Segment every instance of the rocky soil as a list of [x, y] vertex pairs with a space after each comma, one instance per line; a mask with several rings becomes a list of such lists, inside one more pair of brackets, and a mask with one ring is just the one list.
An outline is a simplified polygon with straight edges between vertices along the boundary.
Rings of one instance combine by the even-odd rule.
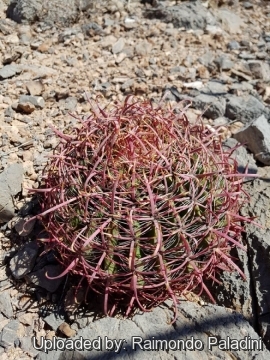
[[[175, 350], [147, 352], [147, 358], [159, 359], [269, 359], [270, 341], [270, 185], [270, 1], [252, 0], [247, 1], [211, 0], [207, 1], [115, 0], [105, 1], [83, 0], [50, 1], [47, 6], [41, 0], [0, 0], [0, 291], [0, 359], [97, 359], [105, 358], [145, 359], [145, 351], [132, 349], [131, 336], [140, 336], [144, 339], [174, 340], [195, 338], [201, 341], [205, 348], [194, 351]], [[67, 277], [52, 282], [45, 277], [47, 272], [52, 276], [58, 275], [62, 269], [55, 261], [53, 252], [44, 255], [36, 239], [41, 227], [36, 221], [25, 223], [38, 209], [38, 203], [29, 195], [27, 188], [38, 187], [42, 170], [57, 141], [49, 125], [53, 125], [62, 130], [77, 122], [69, 113], [87, 116], [90, 104], [87, 100], [102, 94], [105, 101], [122, 100], [128, 93], [159, 101], [166, 92], [166, 101], [173, 103], [193, 101], [187, 112], [189, 120], [195, 122], [199, 115], [214, 132], [217, 125], [227, 147], [232, 147], [238, 141], [247, 145], [237, 150], [235, 155], [239, 162], [239, 171], [243, 172], [247, 164], [250, 173], [259, 173], [259, 178], [246, 182], [246, 189], [251, 195], [250, 203], [242, 210], [243, 215], [256, 216], [261, 229], [249, 224], [243, 240], [247, 245], [248, 252], [236, 251], [240, 266], [248, 278], [245, 283], [237, 274], [222, 274], [223, 286], [215, 286], [212, 291], [218, 305], [211, 305], [191, 294], [180, 303], [178, 321], [172, 326], [167, 323], [171, 315], [170, 302], [151, 313], [136, 316], [131, 320], [104, 318], [95, 321], [91, 311], [82, 314], [70, 305], [73, 289]], [[96, 338], [126, 339], [125, 348], [120, 353], [103, 351], [42, 351], [42, 338], [52, 339], [55, 335], [58, 339]], [[206, 348], [210, 335], [222, 339], [229, 337], [240, 340], [246, 336], [263, 341], [263, 350], [245, 350]], [[31, 341], [32, 336], [36, 337], [39, 350], [35, 350]]]

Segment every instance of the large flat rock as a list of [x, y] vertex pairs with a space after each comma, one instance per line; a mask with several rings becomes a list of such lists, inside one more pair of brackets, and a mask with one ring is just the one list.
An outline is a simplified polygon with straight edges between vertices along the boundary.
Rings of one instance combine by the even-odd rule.
[[251, 224], [246, 224], [246, 239], [248, 246], [249, 259], [251, 276], [254, 294], [253, 298], [256, 302], [255, 306], [257, 311], [258, 321], [260, 325], [261, 334], [268, 346], [270, 345], [270, 283], [269, 281], [270, 267], [270, 193], [269, 178], [267, 179], [256, 179], [251, 183], [247, 183], [245, 186], [246, 191], [251, 195], [250, 200], [242, 210], [242, 214], [246, 216], [256, 216], [255, 221], [262, 226], [261, 228]]
[[[77, 335], [68, 341], [77, 339], [78, 348], [82, 339], [88, 339], [88, 344], [92, 346], [92, 350], [79, 349], [60, 351], [50, 351], [46, 354], [42, 352], [37, 356], [37, 360], [52, 359], [91, 359], [141, 359], [180, 360], [230, 359], [269, 359], [270, 353], [263, 344], [258, 335], [243, 316], [228, 309], [213, 305], [202, 306], [183, 300], [179, 306], [179, 315], [174, 325], [168, 324], [173, 312], [167, 308], [163, 307], [156, 308], [152, 312], [136, 315], [132, 319], [121, 319], [106, 317], [92, 322], [86, 327], [78, 331]], [[253, 347], [247, 342], [253, 339]], [[246, 344], [250, 349], [241, 349]]]

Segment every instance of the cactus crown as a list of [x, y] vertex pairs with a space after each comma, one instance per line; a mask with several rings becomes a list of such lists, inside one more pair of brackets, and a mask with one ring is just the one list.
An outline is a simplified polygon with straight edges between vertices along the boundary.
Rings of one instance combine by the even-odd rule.
[[44, 171], [44, 184], [39, 190], [42, 208], [41, 219], [50, 236], [47, 241], [49, 246], [56, 247], [60, 255], [59, 261], [67, 268], [61, 275], [71, 272], [87, 280], [89, 288], [103, 296], [105, 314], [112, 315], [119, 306], [125, 306], [127, 316], [137, 307], [146, 312], [170, 297], [177, 308], [178, 296], [194, 289], [200, 294], [205, 291], [213, 302], [213, 298], [205, 283], [205, 279], [217, 280], [218, 273], [223, 270], [236, 270], [244, 277], [242, 272], [233, 261], [229, 254], [231, 247], [246, 248], [241, 244], [242, 221], [246, 219], [237, 214], [246, 197], [242, 189], [242, 178], [237, 172], [237, 164], [229, 152], [223, 150], [220, 138], [212, 134], [199, 119], [195, 125], [190, 124], [185, 114], [185, 109], [176, 111], [169, 106], [160, 104], [155, 106], [149, 101], [142, 101], [127, 97], [123, 103], [115, 103], [103, 109], [98, 103], [93, 104], [90, 116], [86, 120], [78, 119], [78, 126], [65, 134], [53, 129], [61, 140]]

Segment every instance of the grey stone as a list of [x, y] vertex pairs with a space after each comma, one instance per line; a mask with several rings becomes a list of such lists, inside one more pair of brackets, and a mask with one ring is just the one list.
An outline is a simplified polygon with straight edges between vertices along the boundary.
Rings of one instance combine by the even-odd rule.
[[270, 197], [269, 176], [265, 179], [256, 179], [252, 182], [245, 184], [245, 189], [248, 194], [250, 194], [250, 199], [241, 210], [241, 216], [255, 217], [255, 222], [261, 226], [261, 228], [251, 223], [245, 225], [246, 241], [247, 241], [251, 273], [252, 282], [255, 295], [254, 296], [258, 319], [260, 327], [260, 333], [268, 347], [270, 346], [270, 320], [269, 316], [270, 312], [270, 284], [269, 280], [270, 266], [270, 209], [269, 207]]
[[19, 327], [19, 321], [15, 320], [11, 320], [2, 330], [0, 333], [0, 345], [4, 347], [14, 346], [15, 341], [19, 340], [18, 339], [17, 331]]
[[252, 73], [251, 75], [250, 68], [247, 61], [238, 61], [236, 65], [236, 69], [234, 69], [234, 71], [236, 70], [240, 73], [244, 73], [242, 74], [249, 76], [247, 77], [251, 77]]
[[[137, 314], [131, 319], [120, 319], [107, 317], [92, 321], [88, 326], [78, 331], [77, 335], [71, 338], [72, 340], [87, 339], [96, 341], [96, 345], [103, 344], [101, 349], [67, 351], [63, 351], [59, 358], [55, 351], [49, 354], [61, 360], [68, 359], [106, 359], [145, 360], [146, 350], [141, 350], [138, 340], [143, 347], [144, 340], [152, 340], [151, 351], [146, 354], [149, 359], [166, 360], [207, 360], [213, 358], [226, 360], [230, 358], [241, 359], [268, 359], [270, 353], [263, 345], [258, 335], [242, 315], [229, 309], [214, 305], [201, 306], [181, 299], [178, 309], [178, 315], [174, 325], [169, 323], [173, 315], [172, 311], [164, 306], [156, 308], [150, 313]], [[228, 350], [224, 351], [216, 346], [209, 347], [209, 336], [225, 341], [229, 339], [244, 340], [250, 338], [256, 340], [262, 349], [255, 348], [247, 350], [234, 350], [228, 343]], [[112, 347], [110, 351], [104, 347], [107, 340], [120, 341], [122, 345], [118, 353]], [[166, 349], [158, 347], [170, 343], [171, 347], [177, 340], [183, 340], [179, 344], [178, 349]], [[186, 349], [182, 348], [193, 340], [197, 340], [197, 350], [194, 345]], [[50, 359], [40, 353], [36, 358], [42, 360]], [[158, 346], [154, 350], [153, 341], [160, 341]]]
[[234, 66], [234, 62], [231, 60], [225, 55], [222, 55], [215, 59], [215, 63], [217, 64], [219, 69], [222, 70], [231, 70]]
[[261, 335], [264, 340], [265, 343], [268, 348], [270, 347], [270, 317], [269, 312], [268, 314], [264, 314], [259, 316], [258, 319], [260, 330]]
[[65, 351], [64, 353], [60, 354], [59, 359], [60, 360], [86, 360], [87, 358], [78, 351], [71, 352]]
[[77, 35], [81, 32], [81, 29], [77, 27], [73, 28], [68, 28], [66, 29], [58, 35], [58, 41], [60, 42], [64, 42], [72, 37], [76, 36]]
[[[142, 315], [137, 313], [132, 319], [136, 326], [144, 332], [144, 338], [151, 338], [152, 334], [156, 334], [163, 333], [163, 338], [169, 340], [171, 335], [172, 327], [170, 324], [168, 327], [170, 317], [172, 314], [171, 312], [167, 312], [163, 309], [157, 308], [151, 312], [147, 312]], [[150, 322], [151, 324], [150, 328], [149, 326]]]
[[14, 76], [18, 73], [20, 73], [20, 70], [17, 65], [6, 65], [0, 69], [0, 80], [6, 79]]
[[132, 58], [134, 57], [134, 47], [132, 46], [125, 46], [122, 52], [123, 53], [127, 56], [125, 57]]
[[0, 282], [0, 291], [5, 291], [7, 289], [11, 288], [13, 286], [10, 280], [8, 279], [6, 279]]
[[111, 19], [107, 17], [105, 17], [104, 21], [104, 25], [105, 27], [109, 26], [113, 26], [115, 24], [115, 20]]
[[7, 16], [17, 23], [21, 23], [23, 20], [31, 22], [37, 20], [37, 14], [42, 11], [42, 3], [37, 1], [38, 2], [29, 2], [21, 0], [22, 1], [18, 0], [15, 2], [11, 2], [7, 10]]
[[238, 260], [234, 260], [234, 261], [238, 267], [242, 270], [246, 278], [245, 279], [236, 271], [231, 272], [227, 271], [223, 271], [218, 278], [221, 284], [210, 282], [209, 281], [208, 288], [213, 295], [218, 305], [228, 308], [230, 308], [244, 315], [245, 318], [248, 319], [252, 326], [256, 326], [256, 303], [252, 291], [252, 280], [250, 276], [249, 261], [247, 252], [239, 248], [231, 250], [231, 255]]
[[5, 56], [2, 61], [3, 65], [11, 64], [12, 62], [16, 62], [16, 60], [18, 60], [21, 56], [21, 54], [17, 52], [13, 52], [11, 53], [6, 53]]
[[173, 23], [174, 27], [179, 28], [183, 27], [187, 29], [200, 29], [204, 30], [207, 25], [216, 25], [216, 21], [214, 16], [202, 5], [200, 1], [193, 2], [186, 2], [179, 5], [166, 7], [160, 6], [156, 8], [151, 8], [144, 12], [144, 16], [151, 19], [156, 18], [161, 20], [167, 23]]
[[14, 28], [15, 30], [16, 23], [9, 19], [1, 19], [0, 22], [0, 28], [1, 32], [5, 35], [9, 35], [13, 33], [14, 33]]
[[241, 52], [239, 55], [239, 58], [246, 60], [254, 60], [256, 59], [256, 55], [254, 54], [248, 53], [250, 52], [243, 52], [245, 51]]
[[36, 242], [31, 242], [27, 244], [26, 244], [22, 249], [18, 251], [16, 255], [11, 258], [10, 263], [10, 269], [12, 273], [12, 274], [16, 279], [20, 279], [32, 271], [33, 268], [38, 254], [38, 246]]
[[86, 327], [89, 323], [89, 318], [85, 316], [77, 319], [76, 319], [75, 323], [77, 324], [78, 328], [78, 329], [82, 329]]
[[178, 91], [178, 89], [174, 86], [168, 87], [166, 86], [163, 90], [163, 97], [166, 91], [167, 95], [166, 93], [166, 98], [167, 100], [178, 101], [187, 101], [193, 103], [194, 99], [194, 97], [200, 95], [199, 91], [195, 90], [189, 91], [189, 93], [190, 95], [182, 93], [183, 92]]
[[63, 323], [64, 319], [61, 317], [60, 316], [56, 317], [57, 316], [53, 313], [49, 314], [51, 315], [46, 316], [43, 320], [55, 331], [57, 330], [59, 326]]
[[250, 70], [250, 71], [252, 74], [253, 78], [257, 79], [261, 79], [266, 82], [270, 81], [270, 68], [268, 64], [266, 62], [262, 61], [257, 61], [250, 60], [248, 63]]
[[0, 293], [0, 312], [8, 318], [12, 318], [13, 316], [13, 308], [12, 308], [10, 296], [8, 292], [4, 292]]
[[65, 109], [70, 111], [75, 109], [77, 105], [77, 99], [74, 97], [69, 97], [65, 99]]
[[[35, 359], [38, 360], [60, 360], [60, 357], [63, 352], [64, 351], [57, 350], [59, 351], [52, 350], [47, 353], [43, 352], [40, 351], [37, 355]], [[72, 354], [74, 353], [72, 352], [71, 352]]]
[[65, 56], [66, 57], [62, 58], [63, 62], [67, 64], [67, 65], [71, 67], [75, 67], [76, 65], [77, 59], [75, 57], [67, 56], [69, 55]]
[[0, 175], [0, 189], [1, 187], [0, 196], [0, 223], [4, 223], [12, 219], [15, 214], [15, 210], [12, 197], [21, 191], [22, 187], [23, 177], [23, 168], [22, 164], [10, 164]]
[[113, 54], [117, 54], [121, 52], [123, 49], [125, 45], [125, 41], [123, 37], [122, 37], [118, 39], [117, 42], [112, 45], [112, 52]]
[[19, 99], [19, 104], [22, 103], [30, 103], [35, 106], [35, 108], [39, 109], [43, 109], [45, 105], [45, 103], [43, 97], [39, 96], [23, 95], [21, 95]]
[[229, 86], [230, 90], [233, 91], [249, 92], [253, 91], [253, 85], [246, 81], [244, 81], [240, 83], [234, 83], [230, 85]]
[[138, 56], [145, 56], [149, 54], [150, 54], [152, 47], [150, 43], [146, 40], [142, 40], [137, 43], [135, 47], [135, 51]]
[[85, 35], [90, 36], [100, 35], [104, 35], [104, 31], [101, 26], [94, 22], [89, 22], [91, 23], [83, 24], [81, 27], [82, 30]]
[[128, 80], [124, 82], [121, 86], [121, 90], [125, 91], [125, 90], [130, 88], [132, 87], [134, 83], [134, 79], [128, 79]]
[[41, 167], [47, 163], [48, 162], [48, 158], [46, 154], [44, 153], [40, 153], [42, 154], [38, 154], [34, 159], [34, 166], [37, 167]]
[[24, 217], [26, 218], [17, 217], [16, 222], [14, 226], [15, 229], [20, 236], [24, 236], [24, 237], [30, 234], [32, 231], [36, 222], [36, 219], [34, 218], [30, 219], [32, 218], [29, 216]]
[[128, 31], [133, 29], [137, 27], [138, 27], [138, 23], [135, 19], [131, 18], [126, 18], [123, 25], [126, 31], [127, 29]]
[[186, 71], [187, 70], [185, 66], [176, 66], [170, 69], [170, 73], [174, 74], [175, 73], [179, 73], [184, 74]]
[[230, 356], [237, 359], [255, 359], [253, 358], [267, 359], [270, 353], [261, 342], [259, 336], [244, 317], [241, 314], [226, 308], [209, 304], [210, 305], [202, 306], [191, 302], [181, 301], [179, 308], [179, 315], [176, 322], [175, 327], [178, 337], [176, 338], [184, 339], [189, 338], [193, 335], [195, 339], [200, 339], [205, 346], [196, 359], [198, 359], [206, 355], [205, 359], [214, 358], [227, 360], [226, 352], [213, 345], [212, 349], [207, 346], [209, 343], [209, 338], [213, 336], [222, 340], [231, 339], [235, 339], [239, 341], [249, 336], [251, 339], [258, 340], [258, 343], [262, 345], [262, 349], [260, 350], [255, 349], [251, 350], [235, 350], [229, 345]]
[[[85, 339], [98, 339], [99, 336], [103, 342], [106, 335], [108, 339], [114, 339], [118, 341], [121, 339], [125, 339], [127, 343], [126, 344], [126, 350], [123, 349], [117, 356], [117, 358], [124, 359], [133, 359], [144, 360], [145, 358], [144, 352], [140, 351], [132, 351], [130, 347], [130, 340], [131, 336], [140, 336], [143, 338], [145, 338], [144, 330], [137, 326], [133, 321], [128, 319], [124, 320], [120, 320], [115, 318], [106, 317], [108, 318], [103, 318], [95, 322], [91, 322], [86, 328], [79, 330], [77, 334], [73, 339], [77, 339], [81, 336]], [[111, 359], [115, 358], [113, 353], [105, 350], [101, 351], [93, 350], [92, 349], [91, 354], [92, 357], [100, 356], [102, 358]], [[90, 352], [85, 351], [80, 352], [85, 358], [90, 355], [90, 353]], [[167, 328], [168, 326], [165, 322], [164, 327]], [[64, 352], [63, 356], [68, 354]], [[169, 359], [169, 357], [165, 357], [164, 359]], [[173, 326], [169, 326], [171, 328]]]
[[270, 165], [270, 125], [268, 121], [263, 114], [261, 116], [248, 125], [237, 132], [234, 136], [240, 143], [245, 143], [250, 150], [254, 155], [255, 158], [261, 162], [266, 165]]
[[94, 83], [95, 85], [95, 90], [103, 92], [105, 92], [109, 90], [111, 86], [110, 82], [107, 82], [99, 84]]
[[219, 26], [215, 25], [207, 25], [204, 31], [205, 31], [206, 34], [211, 34], [213, 36], [219, 36], [224, 33], [223, 32], [223, 31]]
[[204, 94], [211, 95], [219, 96], [227, 94], [227, 86], [217, 81], [209, 81], [209, 82], [205, 84], [204, 88], [200, 89], [200, 92]]
[[238, 120], [246, 124], [257, 118], [266, 112], [266, 108], [258, 99], [251, 95], [241, 97], [233, 95], [228, 96], [227, 100], [225, 116], [232, 120]]
[[265, 47], [266, 43], [265, 41], [261, 39], [261, 41], [260, 39], [258, 43], [257, 44], [258, 48], [260, 48], [260, 49]]
[[250, 2], [246, 1], [243, 3], [243, 7], [246, 9], [253, 9], [253, 4]]
[[11, 106], [9, 106], [5, 109], [4, 113], [6, 117], [8, 117], [13, 118], [14, 114], [14, 112]]
[[202, 56], [198, 58], [198, 62], [208, 68], [211, 67], [215, 58], [215, 54], [211, 51], [206, 51]]
[[19, 37], [20, 41], [20, 44], [23, 45], [29, 45], [31, 43], [32, 39], [31, 34], [29, 33], [22, 33], [22, 35], [21, 33]]
[[256, 58], [260, 60], [267, 60], [268, 58], [268, 54], [264, 51], [259, 51], [261, 52], [256, 52]]
[[52, 76], [57, 74], [57, 70], [46, 66], [41, 65], [29, 64], [17, 64], [19, 71], [29, 72], [31, 74], [31, 78], [33, 75], [37, 78], [41, 78], [49, 76]]
[[30, 355], [30, 356], [35, 357], [37, 356], [39, 352], [33, 346], [32, 341], [30, 337], [22, 337], [20, 340], [20, 348], [25, 352]]
[[82, 11], [86, 11], [93, 8], [93, 1], [91, 0], [77, 0], [77, 4], [78, 8]]
[[200, 94], [193, 99], [193, 105], [191, 105], [195, 108], [203, 111], [205, 116], [212, 119], [215, 119], [219, 117], [224, 115], [225, 111], [226, 103], [224, 98], [221, 98], [214, 96], [204, 94]]
[[[67, 25], [71, 24], [75, 22], [79, 19], [80, 10], [84, 9], [92, 2], [89, 0], [80, 1], [74, 0], [65, 0], [65, 2], [60, 2], [57, 0], [50, 0], [49, 2], [45, 2], [41, 0], [17, 0], [10, 4], [7, 10], [7, 16], [13, 20], [18, 23], [26, 22], [27, 23], [32, 23], [38, 21], [42, 21], [46, 23], [62, 24]], [[79, 7], [82, 6], [82, 9]]]
[[213, 126], [216, 127], [226, 125], [230, 122], [229, 121], [226, 117], [220, 117], [216, 118], [213, 122]]
[[62, 266], [58, 265], [48, 265], [37, 271], [30, 273], [25, 276], [26, 279], [34, 284], [43, 288], [52, 293], [56, 291], [60, 285], [64, 278], [65, 277], [61, 277], [56, 279], [48, 279], [47, 275], [52, 278], [59, 276], [63, 271], [63, 270]]
[[240, 49], [240, 44], [235, 40], [230, 41], [227, 45], [228, 49], [231, 50], [236, 50]]
[[222, 29], [231, 34], [235, 34], [240, 32], [241, 28], [244, 24], [244, 23], [240, 16], [230, 10], [226, 9], [219, 9], [216, 14], [216, 18], [220, 21]]

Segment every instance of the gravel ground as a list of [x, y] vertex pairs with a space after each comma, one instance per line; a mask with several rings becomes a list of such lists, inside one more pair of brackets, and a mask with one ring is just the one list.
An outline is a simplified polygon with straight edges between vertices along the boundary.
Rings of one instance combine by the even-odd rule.
[[176, 8], [170, 13], [170, 9], [188, 3], [195, 6], [193, 1], [93, 1], [91, 7], [80, 13], [76, 22], [67, 26], [43, 21], [30, 23], [17, 23], [7, 17], [6, 12], [8, 1], [0, 1], [0, 172], [0, 185], [3, 193], [1, 201], [7, 193], [13, 198], [5, 214], [0, 212], [0, 257], [2, 265], [0, 269], [0, 359], [37, 359], [37, 352], [31, 346], [31, 336], [51, 338], [58, 332], [70, 337], [79, 329], [72, 319], [58, 330], [64, 319], [48, 319], [52, 307], [59, 302], [65, 289], [65, 283], [46, 284], [44, 266], [58, 274], [59, 266], [47, 257], [39, 256], [41, 251], [34, 241], [40, 228], [34, 221], [23, 230], [23, 223], [36, 211], [37, 205], [32, 199], [26, 188], [38, 187], [42, 170], [57, 141], [50, 124], [62, 130], [75, 125], [77, 120], [70, 113], [83, 117], [88, 115], [90, 106], [87, 98], [94, 99], [101, 94], [105, 103], [115, 100], [123, 100], [126, 95], [131, 94], [159, 101], [167, 89], [167, 100], [174, 104], [189, 97], [193, 102], [187, 113], [190, 121], [195, 121], [199, 115], [209, 127], [220, 125], [223, 138], [230, 138], [249, 121], [262, 114], [270, 115], [270, 1], [209, 1], [199, 5], [212, 14], [203, 18], [202, 10], [183, 20]]

